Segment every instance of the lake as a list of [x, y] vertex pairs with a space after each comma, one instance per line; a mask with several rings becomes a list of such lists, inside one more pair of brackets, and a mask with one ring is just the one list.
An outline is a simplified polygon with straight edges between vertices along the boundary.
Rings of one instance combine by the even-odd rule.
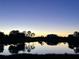
[[[28, 42], [30, 43], [25, 43], [25, 44], [20, 46], [19, 44], [15, 45], [8, 45], [4, 46], [4, 50], [2, 50], [4, 51], [0, 50], [0, 55], [6, 55], [19, 54], [24, 54], [22, 53], [31, 54], [79, 54], [75, 52], [75, 50], [76, 48], [73, 49], [69, 48], [69, 44], [67, 43], [63, 43], [63, 42], [51, 45], [52, 44], [48, 44], [45, 42], [40, 42], [42, 43], [38, 42]], [[19, 49], [18, 47], [19, 45]], [[0, 49], [1, 49], [1, 48], [0, 47]]]

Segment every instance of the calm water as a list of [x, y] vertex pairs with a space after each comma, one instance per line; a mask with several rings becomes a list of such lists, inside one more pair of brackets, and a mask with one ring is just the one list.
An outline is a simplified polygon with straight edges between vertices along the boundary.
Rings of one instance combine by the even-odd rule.
[[[49, 45], [44, 42], [41, 43], [43, 44], [41, 44], [37, 42], [32, 42], [30, 43], [25, 43], [24, 48], [18, 51], [18, 54], [24, 53], [33, 54], [66, 54], [64, 53], [71, 54], [76, 54], [74, 50], [69, 48], [68, 45], [68, 43], [59, 43], [56, 45]], [[0, 55], [8, 55], [17, 54], [15, 53], [11, 53], [9, 50], [10, 45], [6, 45], [8, 46], [4, 46], [4, 48], [3, 52], [0, 53]]]

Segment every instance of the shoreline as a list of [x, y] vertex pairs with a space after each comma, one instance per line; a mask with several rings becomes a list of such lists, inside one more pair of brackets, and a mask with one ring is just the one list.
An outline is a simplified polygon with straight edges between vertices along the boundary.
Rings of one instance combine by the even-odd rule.
[[5, 57], [16, 56], [79, 56], [79, 54], [14, 54], [12, 55], [0, 55], [1, 56]]

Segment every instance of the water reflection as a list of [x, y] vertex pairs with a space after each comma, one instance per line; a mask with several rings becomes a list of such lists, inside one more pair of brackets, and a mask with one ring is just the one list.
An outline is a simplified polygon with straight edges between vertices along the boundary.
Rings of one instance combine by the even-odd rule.
[[75, 42], [76, 43], [72, 42], [69, 42], [68, 44], [70, 49], [73, 49], [75, 53], [79, 53], [79, 43]]
[[52, 42], [54, 43], [50, 42], [44, 42], [48, 45], [52, 45], [50, 46], [57, 45], [59, 43], [57, 42]]
[[[33, 42], [19, 43], [14, 45], [14, 44], [9, 45], [7, 50], [4, 49], [5, 46], [2, 44], [0, 44], [0, 53], [4, 53], [4, 56], [6, 51], [6, 54], [8, 49], [9, 53], [14, 54], [19, 54], [20, 50], [21, 51], [24, 53], [38, 54], [66, 54], [64, 53], [71, 54], [76, 54], [74, 53], [78, 54], [79, 52], [79, 45], [77, 42], [76, 44], [72, 42], [73, 43], [69, 42], [63, 42], [57, 43], [59, 42], [52, 42], [54, 43], [50, 42], [45, 42], [39, 41], [41, 42]], [[6, 45], [6, 47], [7, 47], [7, 46]], [[4, 50], [5, 50], [5, 51], [4, 52]]]
[[18, 53], [20, 51], [25, 51], [25, 44], [23, 42], [22, 44], [12, 45], [10, 45], [9, 50], [10, 53], [15, 54], [13, 53]]
[[4, 50], [4, 45], [2, 44], [0, 44], [0, 52], [3, 52]]
[[34, 43], [32, 44], [28, 43], [28, 45], [27, 43], [25, 48], [27, 49], [27, 52], [31, 52], [31, 50], [35, 49]]
[[43, 42], [44, 41], [39, 41], [38, 43], [42, 45], [44, 45]]

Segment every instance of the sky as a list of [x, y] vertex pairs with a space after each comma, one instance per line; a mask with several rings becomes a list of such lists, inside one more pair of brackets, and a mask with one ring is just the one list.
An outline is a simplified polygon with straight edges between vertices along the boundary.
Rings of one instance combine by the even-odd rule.
[[28, 31], [29, 30], [35, 33], [36, 33], [37, 36], [42, 35], [52, 34], [56, 34], [61, 36], [65, 36], [69, 34], [74, 32], [75, 31], [79, 31], [79, 0], [0, 0], [0, 31], [2, 31], [6, 33], [7, 34], [12, 30]]

